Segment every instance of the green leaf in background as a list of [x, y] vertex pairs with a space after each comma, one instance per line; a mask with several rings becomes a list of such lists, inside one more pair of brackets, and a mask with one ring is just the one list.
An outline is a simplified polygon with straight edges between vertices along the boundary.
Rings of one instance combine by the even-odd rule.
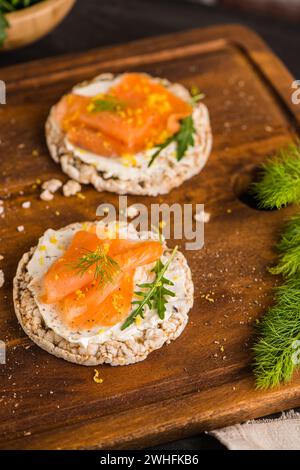
[[2, 12], [0, 10], [0, 46], [1, 48], [6, 38], [6, 30], [9, 25], [8, 22]]
[[41, 0], [0, 0], [0, 47], [2, 47], [7, 36], [6, 31], [9, 26], [9, 24], [5, 16], [5, 14], [13, 12], [17, 10], [26, 8], [40, 2]]

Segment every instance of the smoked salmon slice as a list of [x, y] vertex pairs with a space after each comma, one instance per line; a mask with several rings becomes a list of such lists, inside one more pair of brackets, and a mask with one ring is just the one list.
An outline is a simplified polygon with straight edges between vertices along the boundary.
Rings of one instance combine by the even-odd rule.
[[47, 272], [44, 281], [44, 292], [43, 301], [50, 304], [57, 302], [73, 292], [92, 282], [95, 276], [95, 266], [92, 266], [84, 272], [80, 272], [74, 268], [81, 257], [86, 253], [95, 251], [97, 248], [105, 245], [106, 252], [112, 257], [122, 252], [132, 249], [136, 245], [141, 243], [123, 239], [99, 239], [97, 235], [88, 231], [78, 231], [74, 236], [70, 245], [65, 254], [54, 263]]
[[[103, 94], [92, 98], [74, 94], [66, 95], [57, 105], [55, 112], [56, 119], [63, 129], [70, 142], [79, 147], [99, 155], [110, 156], [118, 156], [128, 153], [136, 153], [164, 142], [169, 137], [175, 134], [180, 129], [180, 120], [192, 114], [192, 106], [166, 89], [163, 85], [143, 74], [124, 74], [118, 83], [109, 89], [109, 94]], [[97, 111], [97, 101], [106, 99], [113, 97], [119, 105], [116, 109]]]
[[132, 300], [134, 293], [134, 272], [128, 272], [123, 277], [117, 289], [116, 289], [102, 301], [98, 308], [93, 313], [89, 312], [90, 313], [74, 318], [70, 324], [73, 329], [80, 330], [84, 330], [92, 328], [98, 325], [105, 327], [110, 327], [126, 319], [130, 311], [132, 304]]
[[[136, 242], [136, 246], [120, 254], [114, 256], [114, 260], [118, 263], [120, 270], [115, 276], [112, 282], [99, 287], [94, 281], [84, 288], [65, 297], [61, 303], [61, 308], [64, 322], [74, 327], [87, 321], [87, 319], [92, 319], [102, 311], [102, 305], [108, 297], [117, 292], [124, 280], [124, 278], [134, 271], [137, 267], [146, 265], [155, 262], [162, 256], [163, 248], [159, 242], [155, 241]], [[130, 303], [132, 298], [131, 294]]]
[[[76, 232], [68, 248], [62, 257], [57, 260], [49, 269], [44, 278], [44, 294], [41, 301], [49, 304], [57, 303], [62, 316], [62, 320], [72, 328], [88, 328], [95, 325], [110, 326], [124, 319], [127, 315], [131, 307], [134, 285], [134, 274], [137, 267], [147, 265], [155, 262], [162, 256], [163, 248], [159, 242], [151, 240], [145, 241], [135, 241], [117, 238], [111, 239], [99, 239], [94, 230], [82, 230]], [[116, 264], [117, 268], [109, 282], [101, 282], [95, 278], [96, 264], [91, 264], [88, 269], [78, 270], [79, 262], [85, 254], [94, 252], [100, 247]]]

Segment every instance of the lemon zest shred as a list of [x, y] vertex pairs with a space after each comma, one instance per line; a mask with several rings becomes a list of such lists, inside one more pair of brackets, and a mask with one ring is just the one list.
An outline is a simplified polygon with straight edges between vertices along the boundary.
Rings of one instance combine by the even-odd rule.
[[96, 369], [94, 369], [94, 375], [93, 379], [95, 383], [99, 384], [103, 383], [103, 379], [99, 377], [99, 371]]

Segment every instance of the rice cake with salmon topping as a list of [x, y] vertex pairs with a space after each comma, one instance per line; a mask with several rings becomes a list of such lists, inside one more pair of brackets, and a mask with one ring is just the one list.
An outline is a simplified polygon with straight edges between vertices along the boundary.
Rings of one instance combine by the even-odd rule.
[[119, 75], [103, 74], [90, 81], [76, 86], [56, 104], [52, 108], [46, 124], [46, 135], [48, 147], [52, 157], [69, 177], [83, 184], [91, 184], [99, 191], [105, 190], [121, 194], [152, 195], [165, 194], [200, 172], [206, 163], [212, 147], [212, 135], [208, 110], [204, 104], [195, 100], [184, 86], [144, 74], [127, 73]]
[[[53, 355], [71, 362], [88, 366], [106, 363], [114, 366], [130, 364], [144, 360], [149, 353], [176, 339], [183, 331], [188, 321], [188, 312], [193, 307], [194, 291], [191, 273], [184, 255], [180, 252], [168, 249], [165, 243], [158, 239], [158, 235], [152, 232], [137, 232], [132, 224], [117, 224], [113, 222], [103, 227], [96, 227], [100, 246], [120, 265], [120, 270], [112, 274], [112, 278], [105, 283], [102, 278], [97, 278], [97, 283], [101, 281], [103, 285], [95, 284], [95, 274], [97, 266], [92, 265], [91, 272], [72, 271], [73, 263], [79, 259], [82, 267], [82, 254], [94, 254], [95, 240], [92, 235], [95, 231], [96, 223], [73, 224], [56, 231], [49, 229], [40, 239], [37, 246], [24, 255], [19, 264], [14, 281], [14, 302], [16, 315], [25, 333], [39, 346]], [[159, 316], [154, 302], [144, 306], [142, 315], [131, 318], [137, 307], [134, 301], [142, 298], [137, 294], [141, 291], [148, 293], [150, 288], [144, 287], [158, 279], [156, 267], [167, 267], [163, 276], [166, 281], [165, 285], [170, 295], [165, 295], [164, 314]], [[129, 293], [124, 302], [120, 301], [122, 292]], [[114, 283], [115, 287], [109, 290], [109, 285]]]

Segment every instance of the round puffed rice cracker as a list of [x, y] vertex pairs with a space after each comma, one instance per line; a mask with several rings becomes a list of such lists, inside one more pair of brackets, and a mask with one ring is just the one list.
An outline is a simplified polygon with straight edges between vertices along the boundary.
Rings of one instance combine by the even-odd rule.
[[[15, 312], [21, 326], [30, 339], [43, 349], [57, 357], [79, 365], [92, 366], [106, 363], [115, 366], [132, 364], [144, 360], [153, 351], [160, 348], [165, 344], [179, 337], [188, 323], [188, 313], [193, 306], [194, 298], [194, 287], [190, 269], [183, 254], [178, 251], [172, 263], [178, 263], [184, 272], [185, 280], [184, 290], [186, 299], [178, 306], [174, 305], [171, 315], [160, 323], [143, 331], [143, 336], [133, 336], [126, 340], [109, 339], [102, 344], [97, 345], [93, 344], [85, 348], [81, 344], [72, 343], [61, 337], [45, 325], [41, 313], [32, 293], [28, 287], [32, 279], [28, 274], [27, 266], [37, 247], [33, 247], [29, 252], [25, 253], [19, 263], [13, 286], [13, 293]], [[67, 227], [79, 227], [83, 224], [73, 224]]]
[[[120, 194], [130, 194], [156, 196], [160, 194], [166, 194], [197, 174], [203, 169], [210, 154], [212, 146], [212, 134], [208, 109], [203, 103], [199, 103], [194, 106], [197, 111], [197, 122], [194, 121], [196, 131], [195, 140], [197, 144], [178, 162], [175, 157], [171, 158], [158, 157], [154, 164], [159, 163], [159, 172], [142, 171], [140, 177], [129, 177], [121, 180], [114, 175], [110, 177], [99, 171], [95, 167], [84, 162], [70, 150], [66, 146], [64, 133], [55, 119], [55, 105], [52, 107], [45, 126], [46, 138], [50, 154], [56, 163], [60, 163], [64, 173], [81, 184], [92, 184], [98, 192], [108, 191]], [[167, 87], [186, 98], [190, 94], [181, 84], [172, 84], [166, 80], [163, 80]], [[74, 89], [104, 80], [118, 78], [111, 74], [102, 74], [90, 81], [79, 84]]]

